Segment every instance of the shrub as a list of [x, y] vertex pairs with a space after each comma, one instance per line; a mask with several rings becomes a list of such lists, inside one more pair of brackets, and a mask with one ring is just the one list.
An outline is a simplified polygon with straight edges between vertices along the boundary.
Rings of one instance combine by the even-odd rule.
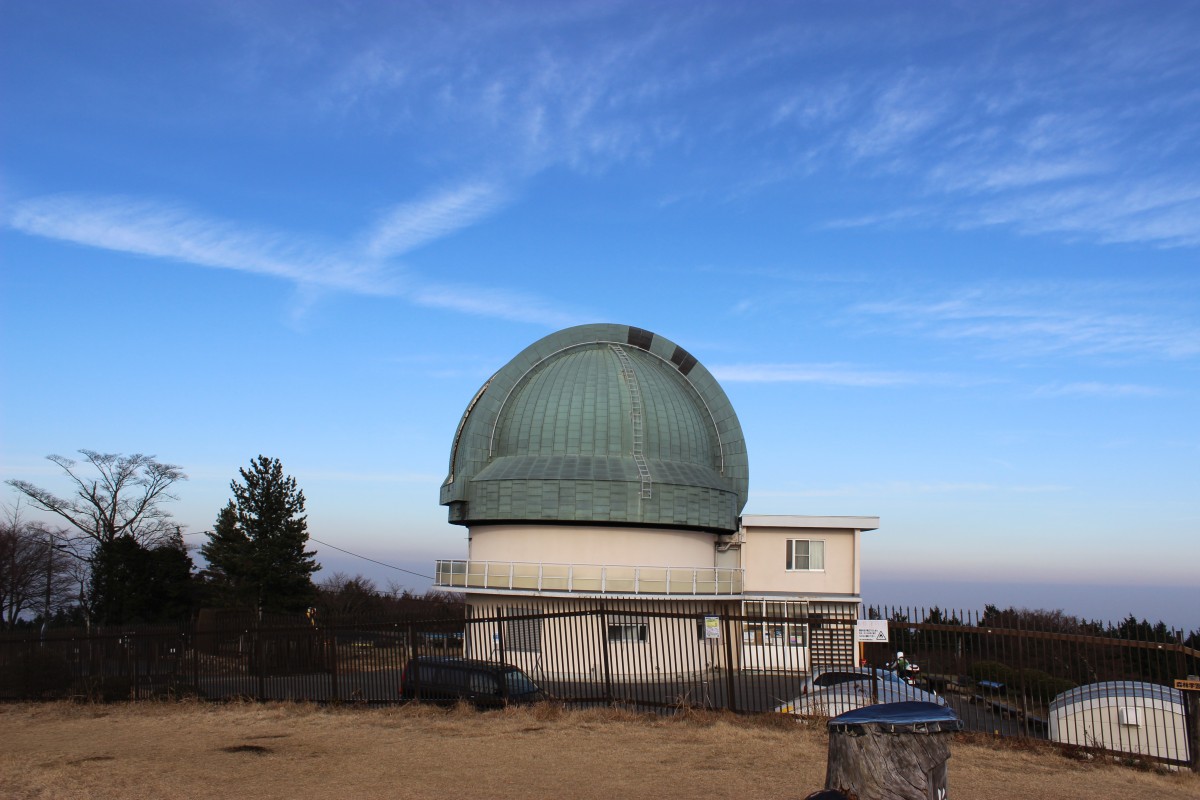
[[[1056, 677], [1041, 670], [1033, 669], [1025, 669], [1023, 677], [1028, 694], [1035, 699], [1048, 702], [1061, 692], [1074, 688], [1078, 685], [1069, 680]], [[1018, 675], [1014, 673], [1014, 679], [1021, 679]]]
[[37, 700], [63, 697], [69, 694], [72, 679], [70, 663], [62, 654], [53, 650], [39, 648], [21, 652], [0, 667], [0, 698]]
[[978, 661], [971, 665], [969, 673], [972, 678], [977, 681], [985, 680], [998, 682], [1008, 685], [1014, 682], [1017, 674], [1015, 670], [1000, 662], [992, 661]]

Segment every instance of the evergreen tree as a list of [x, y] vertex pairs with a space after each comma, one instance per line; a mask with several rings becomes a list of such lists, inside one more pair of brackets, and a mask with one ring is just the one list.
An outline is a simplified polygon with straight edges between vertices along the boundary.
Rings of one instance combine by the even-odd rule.
[[200, 551], [208, 564], [208, 568], [202, 571], [201, 576], [212, 595], [212, 601], [218, 605], [229, 607], [254, 607], [257, 603], [257, 591], [249, 581], [249, 565], [250, 541], [238, 524], [237, 508], [231, 500], [219, 513], [207, 542], [201, 546]]
[[234, 498], [219, 514], [210, 539], [200, 550], [209, 563], [209, 576], [230, 604], [252, 605], [260, 611], [300, 611], [314, 603], [316, 592], [310, 576], [321, 567], [313, 558], [315, 551], [305, 551], [308, 538], [304, 496], [293, 477], [284, 474], [279, 460], [260, 456], [252, 460], [249, 470], [240, 468], [241, 482], [235, 480], [230, 483]]
[[150, 547], [144, 546], [132, 536], [124, 534], [97, 546], [93, 554], [91, 582], [92, 613], [95, 621], [101, 624], [155, 623], [184, 621], [190, 616], [192, 601], [192, 562], [178, 534], [173, 539]]

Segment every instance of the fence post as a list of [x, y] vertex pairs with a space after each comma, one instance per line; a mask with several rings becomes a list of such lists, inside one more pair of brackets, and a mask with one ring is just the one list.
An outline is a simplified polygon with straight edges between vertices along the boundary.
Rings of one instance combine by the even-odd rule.
[[200, 689], [198, 638], [196, 634], [195, 625], [193, 622], [191, 638], [191, 642], [193, 657], [192, 662], [193, 684], [197, 697], [202, 696]]
[[255, 659], [257, 678], [257, 698], [260, 702], [266, 700], [265, 681], [265, 666], [264, 651], [261, 628], [256, 628], [253, 635], [253, 646], [252, 650]]
[[[882, 681], [874, 677], [875, 673], [872, 672], [871, 686], [872, 692], [872, 705], [879, 705], [879, 694], [880, 684]], [[885, 664], [883, 668], [887, 668]], [[811, 644], [811, 638], [809, 643]]]
[[1026, 678], [1025, 638], [1023, 634], [1024, 624], [1018, 619], [1017, 651], [1018, 655], [1018, 671], [1021, 699], [1020, 708], [1021, 716], [1019, 729], [1024, 737], [1029, 737], [1029, 717]]
[[136, 701], [140, 699], [140, 674], [138, 653], [140, 646], [140, 640], [137, 633], [127, 634], [129, 645], [127, 651], [132, 657], [133, 686], [132, 699]]
[[1200, 773], [1200, 691], [1184, 691], [1187, 713], [1186, 718], [1190, 755], [1190, 767], [1192, 771]]
[[506, 663], [505, 642], [504, 630], [505, 624], [505, 613], [503, 605], [497, 608], [497, 645], [498, 659], [500, 663]]
[[608, 624], [605, 604], [602, 602], [599, 607], [601, 625], [600, 636], [600, 643], [602, 650], [602, 659], [604, 674], [605, 695], [606, 703], [611, 706], [613, 701], [608, 633]]
[[721, 618], [725, 644], [726, 666], [726, 693], [727, 697], [726, 708], [734, 713], [738, 712], [735, 693], [733, 650], [731, 635], [731, 629], [728, 611], [722, 611]]
[[[409, 621], [407, 628], [405, 642], [405, 648], [407, 657], [404, 664], [401, 668], [401, 679], [403, 680], [404, 672], [408, 663], [417, 657], [418, 651], [416, 646], [415, 635], [413, 625]], [[414, 698], [419, 701], [421, 696], [420, 668], [414, 664], [414, 667], [409, 676], [409, 680], [414, 684], [413, 693]], [[404, 699], [403, 694], [399, 699], [402, 703]]]
[[330, 651], [331, 685], [331, 700], [336, 703], [340, 700], [339, 679], [339, 667], [338, 656], [337, 635], [336, 630], [332, 630], [328, 636]]

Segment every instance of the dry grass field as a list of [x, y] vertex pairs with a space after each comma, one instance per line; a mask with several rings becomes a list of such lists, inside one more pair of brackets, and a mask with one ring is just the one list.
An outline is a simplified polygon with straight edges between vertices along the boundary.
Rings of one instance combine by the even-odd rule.
[[[787, 720], [706, 715], [661, 718], [608, 710], [566, 712], [553, 708], [519, 708], [486, 713], [415, 706], [379, 709], [323, 708], [305, 705], [207, 704], [189, 703], [85, 705], [56, 704], [0, 706], [0, 796], [7, 798], [338, 798], [682, 798], [800, 798], [823, 785], [826, 749], [825, 732]], [[1200, 775], [1171, 774], [1066, 758], [1052, 745], [1019, 750], [1010, 745], [958, 740], [949, 766], [952, 798], [1053, 798], [1097, 800], [1134, 797], [1200, 799]]]

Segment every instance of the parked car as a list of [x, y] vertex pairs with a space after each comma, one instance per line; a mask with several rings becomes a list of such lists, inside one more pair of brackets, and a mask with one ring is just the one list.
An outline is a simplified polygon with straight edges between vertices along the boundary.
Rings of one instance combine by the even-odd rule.
[[400, 694], [403, 699], [418, 699], [439, 702], [455, 702], [465, 700], [481, 707], [493, 707], [516, 703], [530, 703], [548, 699], [547, 693], [519, 668], [502, 662], [435, 656], [422, 656], [411, 659], [406, 665], [401, 675]]
[[936, 694], [911, 686], [893, 672], [880, 669], [856, 668], [822, 671], [808, 677], [802, 686], [800, 696], [775, 708], [777, 712], [805, 716], [836, 716], [851, 710], [877, 703], [920, 701], [946, 706], [946, 701]]

